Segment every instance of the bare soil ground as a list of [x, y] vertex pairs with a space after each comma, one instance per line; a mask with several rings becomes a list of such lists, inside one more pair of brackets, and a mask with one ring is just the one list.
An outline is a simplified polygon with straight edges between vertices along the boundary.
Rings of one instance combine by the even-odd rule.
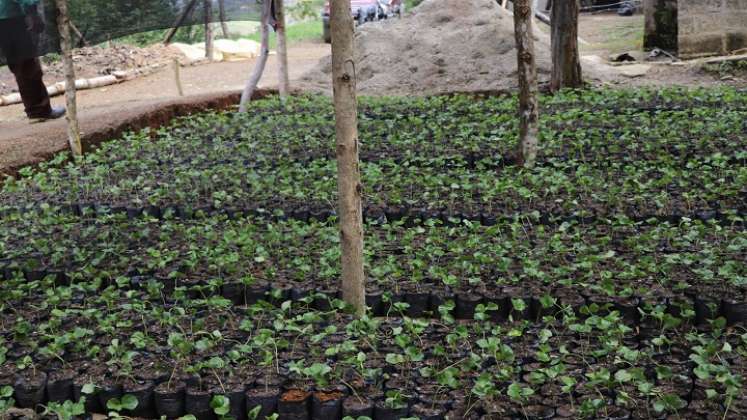
[[[236, 102], [237, 94], [242, 88], [254, 64], [252, 60], [236, 62], [222, 62], [182, 68], [181, 75], [186, 97], [179, 97], [171, 69], [166, 69], [146, 77], [117, 85], [79, 92], [79, 114], [83, 136], [95, 141], [107, 136], [111, 137], [124, 127], [138, 128], [132, 121], [148, 121], [148, 115], [156, 115], [152, 121], [157, 122], [166, 118], [160, 111], [164, 109], [173, 109], [178, 114], [214, 107], [226, 107]], [[24, 114], [22, 105], [0, 107], [0, 173], [12, 173], [20, 167], [40, 162], [67, 148], [65, 119], [30, 125]], [[329, 53], [329, 46], [320, 42], [307, 42], [297, 44], [289, 48], [289, 66], [291, 79], [295, 80], [317, 63], [319, 59]], [[274, 54], [269, 60], [259, 87], [269, 88], [277, 85], [277, 64]], [[64, 96], [53, 98], [54, 105], [64, 105]], [[190, 102], [197, 106], [189, 106]]]
[[[98, 47], [87, 47], [75, 50], [73, 58], [75, 66], [76, 76], [80, 78], [91, 78], [104, 75], [109, 75], [116, 71], [126, 71], [170, 62], [175, 58], [182, 58], [181, 54], [174, 49], [159, 44], [145, 48], [120, 45], [114, 45], [108, 48]], [[45, 77], [47, 84], [64, 81], [64, 74], [61, 61], [54, 56], [54, 60], [46, 59], [42, 60]], [[1, 67], [0, 72], [0, 96], [17, 92], [17, 88], [14, 77], [7, 67]]]
[[651, 65], [650, 69], [644, 76], [632, 78], [621, 76], [613, 77], [607, 82], [612, 85], [623, 86], [713, 86], [721, 84], [726, 84], [741, 87], [747, 86], [747, 79], [739, 74], [724, 75], [713, 71], [708, 71], [702, 66], [696, 63], [687, 63], [681, 66], [674, 66], [663, 63], [640, 61], [647, 55], [642, 52], [644, 27], [644, 16], [639, 13], [633, 16], [627, 17], [618, 16], [614, 11], [594, 14], [583, 13], [580, 17], [579, 27], [580, 47], [582, 56], [590, 56], [595, 55], [605, 60], [612, 54], [618, 54], [628, 52], [637, 52], [638, 64]]
[[[375, 95], [427, 95], [454, 92], [506, 91], [517, 88], [516, 55], [512, 15], [493, 0], [426, 0], [400, 19], [372, 23], [361, 27], [355, 37], [356, 48], [355, 56], [359, 93]], [[580, 21], [581, 52], [584, 78], [592, 86], [608, 85], [615, 86], [707, 86], [724, 83], [741, 85], [745, 81], [738, 78], [726, 79], [705, 71], [698, 65], [673, 66], [663, 63], [645, 61], [646, 55], [642, 50], [644, 19], [641, 14], [624, 18], [612, 12], [601, 14], [582, 14]], [[542, 86], [549, 81], [551, 70], [551, 56], [549, 26], [536, 22], [535, 51], [539, 82]], [[300, 80], [304, 89], [331, 92], [331, 59], [329, 55]], [[636, 66], [612, 66], [607, 61], [610, 54], [638, 51]]]
[[[495, 91], [515, 88], [518, 84], [513, 16], [492, 0], [426, 0], [400, 19], [381, 21], [364, 25], [357, 32], [355, 39], [355, 67], [359, 91], [365, 94], [382, 95], [429, 95], [456, 91], [465, 92]], [[540, 83], [547, 81], [551, 72], [550, 37], [538, 31], [535, 37], [535, 59]], [[331, 57], [326, 57], [315, 69], [303, 77], [304, 88], [331, 91]], [[593, 74], [593, 68], [586, 73]]]
[[579, 37], [582, 41], [580, 45], [583, 54], [598, 54], [606, 58], [609, 54], [626, 52], [632, 50], [641, 50], [643, 42], [644, 16], [640, 14], [628, 17], [622, 17], [613, 12], [595, 14], [581, 13], [579, 24]]

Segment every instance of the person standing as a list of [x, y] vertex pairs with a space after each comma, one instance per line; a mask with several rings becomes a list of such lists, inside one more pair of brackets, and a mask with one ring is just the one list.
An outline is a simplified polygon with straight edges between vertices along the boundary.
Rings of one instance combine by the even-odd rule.
[[38, 6], [39, 0], [0, 0], [0, 53], [4, 56], [10, 70], [14, 74], [27, 116], [34, 120], [43, 120], [60, 118], [65, 115], [65, 109], [61, 107], [52, 107], [43, 78], [43, 73], [39, 59], [37, 47], [38, 35], [44, 32], [45, 24], [39, 13]]

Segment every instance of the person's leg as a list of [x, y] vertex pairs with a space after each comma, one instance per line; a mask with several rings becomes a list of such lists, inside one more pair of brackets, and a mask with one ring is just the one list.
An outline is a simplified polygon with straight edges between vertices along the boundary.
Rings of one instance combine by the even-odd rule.
[[40, 62], [37, 57], [36, 43], [32, 35], [27, 31], [25, 23], [21, 17], [12, 19], [0, 20], [0, 34], [3, 38], [0, 42], [0, 48], [8, 63], [9, 68], [15, 77], [24, 106], [27, 115], [32, 118], [47, 118], [52, 112], [46, 87], [43, 81], [43, 73]]
[[49, 116], [52, 110], [47, 90], [42, 78], [43, 74], [40, 62], [38, 58], [32, 58], [23, 60], [17, 63], [9, 64], [9, 67], [15, 76], [26, 113], [31, 118], [43, 118]]

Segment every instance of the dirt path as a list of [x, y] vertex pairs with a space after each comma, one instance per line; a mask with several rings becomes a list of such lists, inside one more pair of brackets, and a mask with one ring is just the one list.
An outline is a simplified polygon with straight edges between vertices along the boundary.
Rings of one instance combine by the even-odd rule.
[[[166, 69], [146, 77], [121, 84], [102, 88], [79, 92], [79, 114], [82, 133], [103, 138], [129, 122], [170, 106], [180, 108], [181, 113], [188, 112], [189, 103], [206, 106], [224, 103], [242, 89], [254, 61], [218, 63], [182, 68], [181, 74], [186, 97], [179, 97], [171, 69]], [[21, 105], [0, 107], [0, 173], [11, 173], [17, 168], [27, 165], [37, 163], [66, 148], [66, 121], [62, 120], [31, 124], [26, 119]], [[321, 43], [307, 42], [294, 45], [289, 50], [289, 66], [291, 79], [295, 80], [312, 67], [324, 56], [330, 53], [329, 46]], [[269, 60], [264, 76], [260, 82], [260, 87], [269, 88], [277, 85], [277, 64], [274, 54]], [[54, 105], [64, 105], [64, 96], [53, 98]]]

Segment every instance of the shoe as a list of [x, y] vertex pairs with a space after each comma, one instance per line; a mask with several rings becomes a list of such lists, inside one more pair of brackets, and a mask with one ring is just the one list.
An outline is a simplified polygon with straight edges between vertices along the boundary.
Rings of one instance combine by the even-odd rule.
[[48, 120], [58, 119], [62, 117], [66, 114], [66, 109], [63, 107], [52, 107], [50, 111], [47, 115], [41, 116], [29, 116], [30, 119], [36, 122], [40, 122]]

